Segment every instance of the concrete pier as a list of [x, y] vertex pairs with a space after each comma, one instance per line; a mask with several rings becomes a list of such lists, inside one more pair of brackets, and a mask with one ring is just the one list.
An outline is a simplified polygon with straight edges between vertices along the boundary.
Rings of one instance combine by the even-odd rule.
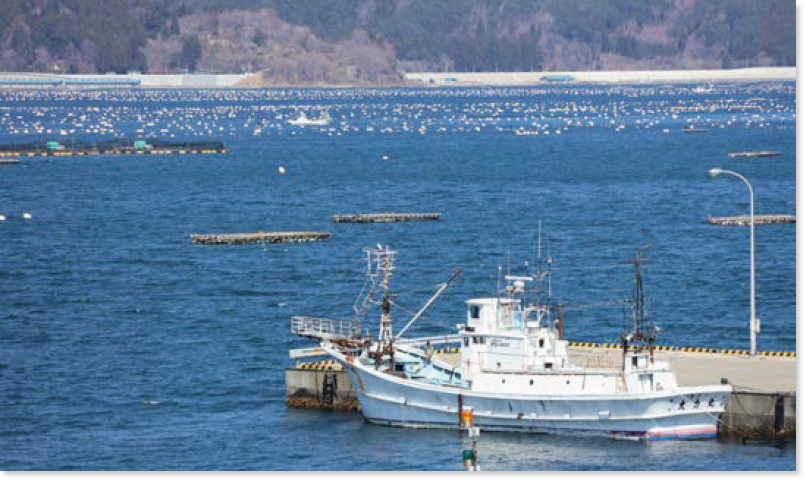
[[[753, 357], [743, 350], [658, 346], [655, 351], [655, 360], [668, 362], [676, 374], [680, 386], [712, 385], [727, 382], [735, 388], [719, 424], [719, 436], [724, 440], [740, 442], [796, 437], [796, 354], [791, 352], [765, 352]], [[338, 409], [359, 409], [348, 376], [339, 365], [330, 360], [310, 363], [299, 363], [286, 371], [287, 404], [292, 407], [333, 408]], [[570, 343], [569, 354], [573, 363], [584, 366], [617, 366], [621, 360], [621, 349], [615, 344], [587, 343]], [[439, 360], [460, 367], [460, 351], [456, 348], [435, 350]], [[337, 374], [338, 400], [330, 400], [331, 393], [325, 393], [325, 374]], [[351, 406], [343, 407], [341, 401]]]
[[733, 442], [747, 443], [758, 440], [796, 438], [796, 393], [773, 393], [740, 391], [732, 393], [726, 410], [721, 416], [721, 422], [718, 429], [720, 438]]
[[191, 235], [191, 239], [194, 243], [212, 245], [225, 245], [242, 244], [265, 243], [290, 243], [320, 241], [329, 239], [329, 233], [323, 232], [257, 232], [255, 233], [238, 233], [216, 234], [195, 234]]
[[340, 365], [330, 360], [310, 363], [298, 363], [296, 367], [287, 369], [285, 373], [286, 378], [286, 405], [290, 407], [341, 410], [359, 410], [359, 405], [347, 374]]
[[[796, 223], [796, 215], [767, 214], [755, 215], [754, 220], [755, 225], [760, 225], [790, 223]], [[709, 217], [708, 220], [710, 225], [730, 226], [750, 226], [750, 216], [739, 216], [737, 217]]]
[[440, 220], [441, 213], [373, 213], [371, 214], [359, 214], [337, 215], [332, 215], [331, 220], [336, 223], [385, 223], [411, 221], [428, 220]]
[[[724, 378], [737, 389], [774, 393], [779, 392], [791, 392], [795, 395], [796, 387], [796, 360], [795, 353], [768, 352], [751, 358], [745, 350], [729, 350], [698, 348], [677, 348], [673, 350], [655, 350], [654, 356], [657, 361], [668, 362], [675, 373], [680, 386], [695, 386], [717, 384]], [[590, 361], [606, 361], [612, 364], [618, 364], [622, 356], [621, 349], [614, 347], [608, 349], [595, 346], [578, 346], [570, 345], [569, 352], [571, 360], [577, 364], [583, 365]]]

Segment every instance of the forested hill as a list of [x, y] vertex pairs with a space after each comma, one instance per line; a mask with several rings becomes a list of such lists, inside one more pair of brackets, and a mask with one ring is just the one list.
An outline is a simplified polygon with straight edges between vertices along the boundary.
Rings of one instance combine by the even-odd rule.
[[795, 65], [795, 0], [186, 0], [182, 3], [170, 0], [3, 0], [0, 4], [0, 69], [7, 71], [113, 72], [140, 71], [199, 71], [222, 72], [264, 71], [266, 78], [280, 82], [394, 81], [402, 71], [495, 71], [723, 68]]

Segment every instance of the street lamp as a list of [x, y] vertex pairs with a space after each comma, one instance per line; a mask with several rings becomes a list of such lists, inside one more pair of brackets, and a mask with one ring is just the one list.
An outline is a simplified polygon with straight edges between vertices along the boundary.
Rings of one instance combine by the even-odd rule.
[[710, 176], [714, 178], [722, 174], [726, 174], [731, 175], [741, 180], [747, 185], [750, 196], [750, 321], [749, 325], [750, 333], [750, 356], [756, 356], [756, 336], [759, 332], [759, 322], [756, 317], [755, 300], [755, 286], [754, 233], [754, 196], [753, 189], [749, 181], [744, 177], [736, 172], [719, 168], [713, 168], [709, 170]]

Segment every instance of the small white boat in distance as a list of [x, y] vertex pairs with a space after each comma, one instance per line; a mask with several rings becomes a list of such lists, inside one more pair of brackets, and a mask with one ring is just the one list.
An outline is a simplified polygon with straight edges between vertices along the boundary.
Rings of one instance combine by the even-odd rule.
[[[361, 304], [381, 303], [382, 307], [379, 338], [322, 336], [321, 348], [345, 366], [366, 420], [373, 423], [390, 426], [459, 429], [461, 412], [471, 408], [475, 426], [482, 430], [591, 435], [640, 440], [716, 438], [718, 415], [724, 412], [732, 388], [729, 384], [680, 388], [668, 363], [656, 361], [652, 350], [657, 330], [646, 314], [639, 254], [636, 262], [635, 297], [624, 302], [630, 314], [624, 321], [621, 362], [605, 356], [594, 357], [586, 364], [574, 364], [569, 356], [561, 319], [552, 320], [550, 301], [540, 305], [540, 295], [526, 290], [526, 285], [550, 273], [539, 270], [528, 276], [505, 276], [508, 285], [495, 297], [468, 300], [466, 324], [459, 325], [457, 338], [461, 345], [459, 366], [432, 356], [432, 346], [423, 339], [406, 340], [392, 334], [388, 288], [395, 252], [385, 248], [367, 250], [371, 283], [384, 292], [383, 298], [371, 298]], [[536, 298], [536, 304], [527, 304], [525, 298]]]
[[306, 116], [305, 112], [301, 111], [298, 118], [287, 121], [290, 125], [299, 126], [326, 126], [330, 124], [332, 120], [328, 112], [316, 119], [311, 119]]

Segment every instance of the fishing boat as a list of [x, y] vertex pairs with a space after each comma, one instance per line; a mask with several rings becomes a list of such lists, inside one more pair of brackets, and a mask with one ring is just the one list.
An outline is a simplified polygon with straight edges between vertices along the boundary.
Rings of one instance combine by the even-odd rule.
[[[639, 440], [715, 438], [718, 416], [725, 410], [731, 385], [680, 387], [668, 364], [657, 360], [652, 352], [657, 330], [647, 311], [642, 285], [641, 256], [637, 249], [634, 297], [623, 302], [627, 325], [621, 338], [622, 352], [620, 360], [607, 365], [605, 358], [593, 358], [586, 364], [574, 364], [568, 353], [568, 343], [563, 337], [563, 317], [554, 317], [550, 300], [541, 301], [541, 279], [552, 274], [552, 258], [548, 259], [549, 269], [543, 273], [541, 264], [529, 275], [507, 275], [498, 279], [497, 296], [467, 300], [466, 320], [451, 339], [460, 341], [460, 364], [451, 364], [432, 354], [432, 343], [439, 338], [403, 339], [403, 335], [460, 272], [456, 270], [396, 336], [391, 323], [389, 287], [396, 252], [381, 246], [367, 251], [369, 281], [354, 305], [358, 319], [366, 315], [365, 305], [382, 304], [378, 338], [356, 335], [361, 327], [348, 327], [350, 335], [325, 334], [319, 348], [342, 364], [349, 375], [365, 419], [374, 424], [419, 428], [460, 428], [461, 411], [472, 410], [474, 425], [482, 430], [605, 436]], [[297, 334], [304, 318], [297, 317]]]
[[316, 119], [312, 119], [308, 118], [304, 112], [302, 111], [297, 119], [292, 119], [287, 122], [290, 124], [296, 126], [326, 126], [331, 123], [332, 119], [328, 113], [325, 114]]

